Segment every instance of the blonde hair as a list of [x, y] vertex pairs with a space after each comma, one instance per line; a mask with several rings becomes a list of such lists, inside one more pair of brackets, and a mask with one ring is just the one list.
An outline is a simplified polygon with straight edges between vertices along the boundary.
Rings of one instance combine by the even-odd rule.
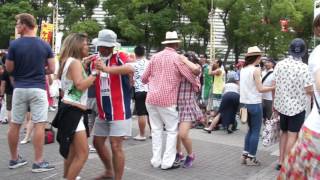
[[60, 61], [60, 66], [58, 74], [59, 79], [61, 79], [61, 77], [64, 67], [66, 60], [70, 57], [72, 57], [76, 59], [82, 59], [82, 55], [83, 43], [86, 39], [87, 41], [87, 35], [82, 33], [73, 33], [69, 35], [68, 35], [63, 42], [63, 44], [60, 53], [60, 58], [59, 63]]

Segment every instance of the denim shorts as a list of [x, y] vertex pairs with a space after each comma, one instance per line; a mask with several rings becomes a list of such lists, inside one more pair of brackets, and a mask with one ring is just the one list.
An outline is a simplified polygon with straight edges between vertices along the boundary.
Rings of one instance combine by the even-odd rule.
[[48, 100], [46, 90], [41, 89], [37, 88], [15, 88], [13, 93], [12, 104], [12, 120], [14, 123], [21, 124], [24, 122], [26, 112], [28, 112], [28, 107], [30, 107], [32, 122], [35, 123], [47, 122], [48, 120]]

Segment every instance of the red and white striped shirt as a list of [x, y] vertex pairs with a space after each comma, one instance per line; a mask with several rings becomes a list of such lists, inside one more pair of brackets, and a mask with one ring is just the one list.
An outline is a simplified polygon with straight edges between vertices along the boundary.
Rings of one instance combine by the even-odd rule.
[[197, 91], [200, 85], [195, 76], [189, 68], [180, 60], [179, 55], [174, 49], [167, 47], [164, 50], [154, 55], [151, 59], [149, 65], [145, 71], [142, 77], [142, 82], [149, 85], [149, 90], [147, 94], [146, 103], [158, 106], [164, 107], [168, 107], [173, 105], [177, 105], [177, 99], [180, 83], [184, 76], [193, 86]]

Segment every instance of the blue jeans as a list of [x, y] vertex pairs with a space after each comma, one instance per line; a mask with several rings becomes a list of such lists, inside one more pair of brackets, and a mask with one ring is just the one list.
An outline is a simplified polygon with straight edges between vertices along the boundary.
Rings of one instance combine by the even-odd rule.
[[256, 154], [259, 141], [259, 137], [262, 121], [262, 105], [260, 104], [245, 104], [245, 107], [247, 107], [248, 113], [248, 124], [249, 128], [246, 136], [245, 139], [244, 151], [248, 152], [249, 154], [250, 155], [255, 156]]

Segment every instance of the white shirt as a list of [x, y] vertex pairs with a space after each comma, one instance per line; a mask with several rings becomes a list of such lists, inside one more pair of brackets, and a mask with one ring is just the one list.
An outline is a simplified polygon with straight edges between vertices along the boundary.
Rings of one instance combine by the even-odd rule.
[[224, 93], [230, 92], [234, 92], [239, 94], [239, 85], [234, 83], [226, 83], [224, 87]]
[[[311, 112], [305, 121], [304, 124], [309, 129], [318, 133], [320, 133], [320, 116], [317, 107], [315, 101]], [[309, 58], [309, 69], [312, 76], [315, 81], [315, 74], [318, 69], [319, 71], [320, 65], [320, 60], [319, 62], [320, 54], [320, 46], [317, 46], [310, 55]], [[316, 89], [315, 84], [314, 87], [316, 99], [319, 105], [320, 105], [320, 91]]]
[[142, 83], [141, 77], [148, 66], [149, 65], [149, 61], [147, 59], [143, 58], [141, 59], [137, 59], [137, 61], [129, 64], [133, 66], [135, 70], [134, 77], [133, 76], [135, 83], [134, 81], [135, 92], [148, 92], [148, 85]]
[[240, 74], [240, 103], [249, 104], [258, 104], [262, 102], [262, 94], [258, 92], [255, 82], [254, 77], [254, 72], [256, 69], [257, 68], [251, 65], [250, 65], [241, 69]]
[[[273, 82], [274, 78], [273, 72], [272, 73], [268, 75], [268, 76], [263, 83], [263, 86], [270, 87], [271, 87]], [[272, 95], [272, 91], [268, 92], [262, 94], [262, 99], [268, 100], [272, 101], [273, 100]], [[265, 75], [269, 74], [267, 73], [273, 71], [273, 70], [274, 69], [269, 69], [271, 70], [265, 71], [262, 73], [262, 80], [265, 76]]]
[[309, 71], [308, 70], [308, 66], [300, 60], [293, 59], [290, 55], [289, 58], [285, 59], [277, 64], [274, 70], [274, 79], [276, 83], [275, 95], [274, 102], [274, 106], [276, 110], [282, 114], [289, 116], [293, 116], [300, 113], [306, 109], [307, 101], [306, 102], [307, 96], [305, 91], [305, 87], [311, 86], [313, 82]]

